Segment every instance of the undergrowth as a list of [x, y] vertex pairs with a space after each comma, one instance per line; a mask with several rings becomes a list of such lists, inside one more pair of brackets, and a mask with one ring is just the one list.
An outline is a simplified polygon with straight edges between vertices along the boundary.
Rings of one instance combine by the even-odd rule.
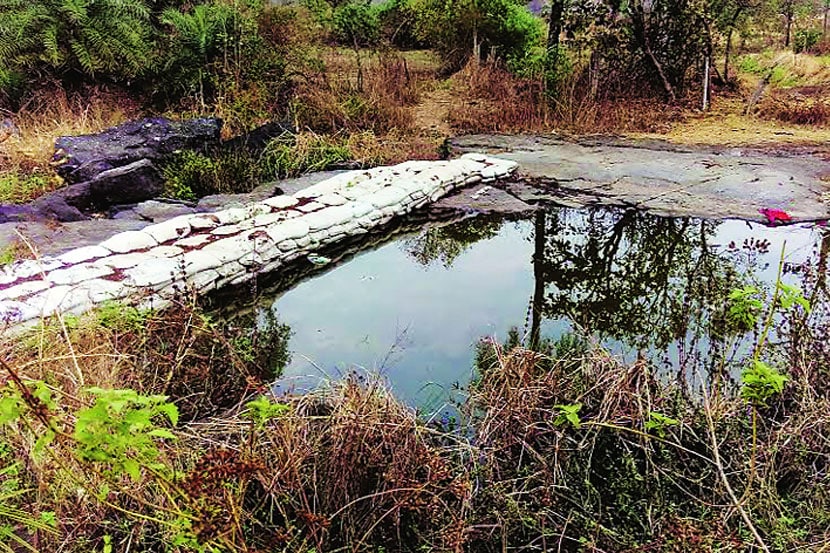
[[[7, 521], [0, 529], [8, 551], [25, 542], [30, 550], [305, 551], [749, 551], [819, 550], [830, 545], [829, 443], [830, 417], [826, 301], [779, 282], [769, 294], [751, 286], [734, 291], [725, 310], [735, 336], [754, 336], [754, 345], [736, 382], [722, 374], [701, 375], [693, 382], [661, 380], [644, 360], [627, 365], [575, 335], [522, 348], [517, 332], [505, 345], [482, 341], [476, 360], [478, 377], [454, 418], [427, 421], [395, 398], [379, 380], [351, 376], [303, 396], [274, 397], [268, 383], [286, 362], [289, 329], [275, 321], [270, 310], [233, 322], [209, 316], [185, 303], [162, 314], [109, 303], [88, 316], [55, 320], [4, 344], [0, 398], [0, 509]], [[781, 345], [769, 342], [780, 320]]]

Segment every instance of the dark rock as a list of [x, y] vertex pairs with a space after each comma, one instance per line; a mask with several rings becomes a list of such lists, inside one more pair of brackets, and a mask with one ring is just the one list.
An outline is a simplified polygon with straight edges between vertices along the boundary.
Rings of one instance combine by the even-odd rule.
[[0, 205], [0, 223], [17, 222], [33, 222], [56, 221], [63, 222], [84, 220], [88, 218], [80, 210], [66, 202], [65, 198], [55, 192], [25, 205]]
[[282, 122], [270, 122], [255, 129], [245, 134], [234, 138], [223, 143], [221, 147], [231, 149], [245, 149], [249, 151], [262, 151], [270, 141], [286, 133], [295, 134], [296, 130], [290, 123]]
[[81, 210], [90, 210], [93, 206], [93, 200], [91, 194], [89, 181], [70, 185], [55, 191], [44, 197], [56, 196], [62, 198], [69, 205]]
[[164, 118], [147, 118], [137, 121], [128, 122], [97, 134], [57, 138], [55, 145], [55, 151], [52, 161], [59, 175], [69, 182], [74, 183], [90, 180], [100, 173], [144, 159], [159, 160], [179, 150], [194, 150], [205, 151], [219, 145], [219, 134], [223, 123], [218, 118], [200, 118], [176, 123]]
[[89, 218], [76, 207], [69, 204], [65, 198], [59, 194], [50, 194], [32, 202], [30, 206], [37, 210], [39, 216], [36, 220], [52, 220], [62, 222], [69, 222], [82, 221]]
[[37, 214], [35, 209], [30, 205], [0, 205], [0, 223], [27, 221], [32, 221], [37, 220]]
[[150, 160], [143, 159], [124, 166], [118, 167], [100, 173], [87, 183], [92, 205], [97, 208], [106, 208], [114, 204], [123, 204], [139, 202], [151, 199], [160, 194], [163, 189], [163, 178], [160, 172]]

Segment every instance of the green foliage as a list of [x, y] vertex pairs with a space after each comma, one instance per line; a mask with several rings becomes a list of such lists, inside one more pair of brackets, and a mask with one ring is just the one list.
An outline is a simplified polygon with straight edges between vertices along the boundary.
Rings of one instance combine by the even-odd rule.
[[757, 407], [768, 406], [770, 400], [781, 393], [789, 378], [764, 362], [756, 359], [749, 361], [749, 366], [741, 372], [741, 397]]
[[568, 424], [576, 429], [580, 428], [581, 424], [579, 413], [583, 405], [579, 402], [571, 404], [559, 404], [552, 406], [556, 411], [556, 416], [554, 420], [554, 425], [557, 426]]
[[389, 0], [375, 7], [379, 21], [381, 35], [385, 41], [398, 47], [404, 49], [424, 48], [428, 45], [418, 37], [416, 28], [418, 15], [417, 10], [417, 0]]
[[[56, 524], [55, 513], [51, 511], [42, 511], [38, 517], [23, 508], [27, 495], [31, 490], [22, 488], [20, 478], [21, 466], [20, 462], [9, 462], [7, 452], [1, 451], [7, 449], [3, 443], [4, 447], [0, 448], [0, 461], [4, 465], [0, 469], [0, 553], [15, 553], [22, 550], [35, 551], [24, 538], [19, 535], [19, 529], [24, 528], [28, 531], [42, 531], [54, 533]], [[23, 549], [18, 549], [9, 544], [14, 544]]]
[[206, 87], [213, 86], [210, 77], [212, 71], [211, 64], [222, 57], [231, 46], [233, 28], [239, 15], [230, 4], [221, 1], [195, 5], [190, 13], [184, 13], [175, 8], [167, 8], [162, 15], [161, 22], [171, 30], [170, 46], [170, 54], [165, 63], [165, 69], [175, 75], [174, 83], [192, 92], [199, 93], [204, 101]]
[[97, 317], [97, 322], [102, 326], [109, 329], [136, 332], [144, 329], [148, 319], [153, 313], [148, 310], [143, 310], [114, 301], [106, 301], [96, 308], [95, 313]]
[[266, 147], [261, 157], [261, 166], [265, 177], [282, 178], [297, 176], [304, 173], [323, 170], [337, 163], [348, 161], [352, 157], [350, 149], [344, 140], [331, 136], [313, 134], [297, 135], [286, 133], [281, 136], [272, 140]]
[[555, 95], [573, 72], [573, 65], [567, 51], [564, 47], [560, 47], [546, 51], [541, 60], [546, 89], [550, 95]]
[[810, 303], [804, 296], [802, 291], [797, 287], [792, 285], [788, 285], [780, 281], [777, 283], [778, 293], [778, 302], [781, 308], [785, 310], [789, 310], [798, 305], [808, 314], [811, 310]]
[[215, 166], [212, 160], [204, 155], [191, 150], [186, 150], [177, 153], [165, 164], [162, 171], [165, 181], [163, 194], [168, 197], [185, 200], [194, 200], [201, 196], [206, 195], [212, 191], [215, 178]]
[[0, 0], [0, 71], [7, 75], [16, 71], [30, 71], [45, 68], [60, 75], [73, 71], [88, 75], [126, 80], [146, 72], [152, 63], [154, 50], [149, 5], [143, 0]]
[[514, 65], [528, 56], [534, 47], [540, 44], [543, 34], [542, 21], [530, 14], [524, 4], [511, 0], [415, 0], [414, 5], [418, 15], [416, 27], [417, 36], [436, 49], [450, 68], [457, 69], [473, 56], [474, 42], [478, 44], [482, 58], [492, 54], [500, 60], [513, 60]]
[[142, 395], [130, 389], [111, 390], [91, 387], [86, 391], [96, 397], [93, 405], [78, 412], [73, 436], [77, 443], [76, 454], [80, 460], [106, 464], [111, 474], [128, 474], [133, 481], [140, 480], [142, 466], [157, 472], [167, 470], [167, 466], [157, 460], [161, 454], [156, 440], [165, 439], [172, 440], [176, 437], [167, 429], [160, 426], [157, 420], [165, 418], [174, 426], [178, 421], [178, 411], [175, 405], [166, 401], [168, 397], [160, 395]]
[[755, 328], [764, 305], [760, 298], [761, 296], [760, 290], [757, 287], [750, 285], [734, 290], [728, 295], [729, 303], [727, 314], [727, 319], [732, 328], [740, 332], [746, 332]]
[[380, 37], [380, 23], [377, 10], [367, 3], [359, 0], [353, 0], [336, 8], [333, 13], [332, 23], [335, 37], [341, 44], [357, 49], [375, 45]]
[[761, 65], [757, 57], [750, 55], [743, 55], [738, 60], [738, 67], [740, 71], [757, 75], [760, 75], [764, 73], [764, 69]]
[[58, 180], [53, 177], [46, 176], [39, 173], [35, 173], [28, 175], [22, 175], [15, 172], [10, 173], [0, 174], [0, 203], [6, 203], [19, 204], [26, 203], [37, 197], [53, 190], [58, 187]]
[[17, 105], [22, 96], [25, 91], [26, 83], [26, 77], [24, 72], [0, 64], [0, 105], [6, 105], [13, 106]]
[[652, 412], [654, 411], [648, 413], [648, 418], [644, 424], [645, 431], [656, 433], [659, 437], [664, 438], [666, 434], [668, 427], [680, 425], [678, 420], [658, 412]]
[[19, 258], [19, 245], [17, 242], [13, 242], [0, 250], [0, 266], [8, 265], [18, 260]]
[[291, 407], [287, 404], [272, 401], [269, 397], [263, 395], [252, 401], [245, 404], [247, 409], [243, 414], [243, 416], [253, 421], [258, 428], [262, 428], [270, 421], [276, 418], [282, 417], [290, 411]]
[[[283, 53], [285, 45], [268, 42], [261, 32], [260, 20], [266, 14], [260, 0], [213, 0], [193, 6], [187, 13], [175, 8], [168, 8], [162, 13], [161, 22], [166, 28], [165, 58], [161, 77], [166, 85], [156, 92], [158, 97], [175, 100], [184, 95], [192, 98], [198, 103], [197, 110], [206, 111], [208, 104], [217, 104], [221, 115], [227, 114], [226, 124], [235, 130], [244, 131], [268, 119], [281, 105], [287, 86]], [[272, 32], [269, 36], [280, 37], [279, 33]]]
[[795, 32], [793, 39], [793, 49], [795, 53], [806, 52], [814, 48], [822, 39], [822, 31], [818, 29], [802, 29]]

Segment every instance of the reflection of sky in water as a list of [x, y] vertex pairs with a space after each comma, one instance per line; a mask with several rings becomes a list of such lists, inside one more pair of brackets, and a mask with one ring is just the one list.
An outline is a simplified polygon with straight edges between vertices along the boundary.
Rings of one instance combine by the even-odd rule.
[[527, 240], [529, 224], [504, 224], [497, 237], [476, 244], [457, 258], [449, 269], [437, 262], [425, 267], [418, 264], [395, 243], [364, 254], [320, 277], [304, 282], [278, 299], [275, 306], [281, 321], [290, 325], [294, 333], [290, 343], [294, 358], [284, 374], [288, 380], [303, 375], [320, 375], [315, 365], [329, 374], [344, 373], [355, 367], [382, 371], [389, 379], [396, 393], [406, 399], [426, 401], [457, 383], [469, 381], [474, 343], [484, 335], [503, 339], [511, 325], [523, 325], [533, 287], [532, 271], [529, 262], [533, 245]]
[[[279, 387], [305, 389], [329, 375], [343, 375], [353, 369], [383, 372], [399, 398], [436, 409], [457, 382], [465, 386], [470, 377], [475, 343], [484, 335], [504, 340], [510, 327], [526, 328], [533, 288], [533, 222], [505, 223], [495, 237], [475, 243], [455, 259], [448, 269], [438, 261], [422, 267], [395, 242], [365, 253], [327, 273], [304, 282], [280, 297], [274, 305], [281, 322], [289, 324], [294, 333], [289, 346], [293, 356]], [[768, 228], [739, 221], [724, 221], [709, 243], [721, 251], [733, 240], [739, 248], [745, 238], [764, 238], [770, 241], [769, 254], [763, 255], [757, 276], [767, 282], [774, 280], [783, 241], [787, 240], [787, 262], [798, 263], [811, 256], [819, 233], [807, 227]], [[557, 337], [570, 327], [566, 320], [547, 320], [542, 323], [542, 336]], [[678, 357], [676, 345], [663, 354], [671, 362]], [[630, 359], [635, 353], [609, 343], [613, 349]], [[579, 212], [570, 212], [566, 217], [580, 217]]]

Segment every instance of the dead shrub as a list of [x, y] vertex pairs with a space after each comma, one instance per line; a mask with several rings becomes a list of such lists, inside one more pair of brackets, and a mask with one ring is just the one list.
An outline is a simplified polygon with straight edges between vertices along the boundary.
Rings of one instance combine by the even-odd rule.
[[448, 121], [453, 128], [460, 132], [478, 133], [495, 132], [514, 132], [543, 130], [547, 127], [549, 114], [543, 85], [540, 80], [517, 77], [497, 63], [476, 64], [469, 62], [465, 68], [453, 77], [454, 83], [459, 89], [452, 100]]
[[294, 117], [299, 128], [306, 128], [322, 133], [371, 131], [379, 135], [394, 130], [406, 130], [411, 128], [413, 120], [409, 107], [418, 101], [419, 95], [417, 83], [408, 70], [405, 58], [380, 54], [375, 62], [367, 65], [363, 70], [363, 84], [361, 89], [352, 77], [352, 67], [344, 60], [338, 58], [338, 62], [348, 64], [333, 73], [320, 72], [298, 87], [293, 104]]
[[343, 547], [356, 550], [385, 547], [391, 550], [414, 550], [427, 544], [440, 550], [455, 550], [463, 543], [464, 513], [462, 506], [471, 490], [467, 475], [452, 462], [458, 453], [440, 443], [433, 431], [423, 425], [413, 410], [404, 406], [378, 381], [366, 382], [352, 376], [326, 390], [291, 401], [292, 411], [269, 424], [255, 442], [253, 456], [269, 468], [260, 472], [258, 489], [252, 491], [250, 501], [271, 514], [271, 524], [279, 522], [278, 528], [270, 530], [285, 541], [287, 551], [307, 550], [311, 545], [319, 551], [328, 551]]
[[[611, 551], [652, 550], [670, 551], [711, 550], [744, 551], [753, 543], [737, 511], [744, 508], [773, 550], [789, 550], [812, 543], [828, 543], [824, 527], [830, 497], [821, 481], [830, 459], [827, 442], [820, 437], [830, 425], [826, 401], [804, 386], [791, 386], [789, 392], [758, 413], [757, 448], [749, 437], [752, 418], [736, 389], [725, 383], [709, 382], [710, 389], [696, 392], [659, 381], [645, 362], [623, 365], [601, 351], [588, 351], [580, 357], [552, 358], [519, 348], [508, 351], [496, 347], [495, 363], [482, 369], [481, 379], [470, 391], [470, 417], [474, 417], [475, 443], [481, 448], [475, 473], [488, 484], [473, 496], [474, 527], [470, 550], [483, 551], [565, 548]], [[738, 508], [724, 481], [725, 473], [744, 504]], [[682, 528], [670, 544], [664, 539], [668, 532]], [[787, 506], [799, 504], [805, 511], [795, 512]]]
[[825, 126], [830, 122], [830, 103], [827, 99], [827, 91], [822, 87], [803, 87], [797, 90], [776, 90], [761, 102], [758, 111], [760, 117], [779, 121], [785, 123], [790, 123], [802, 125]]
[[25, 379], [42, 380], [71, 395], [78, 395], [83, 387], [132, 388], [142, 393], [167, 395], [178, 407], [183, 421], [209, 416], [229, 407], [276, 375], [287, 361], [285, 346], [289, 330], [274, 320], [260, 329], [242, 320], [221, 324], [211, 320], [189, 302], [181, 302], [175, 308], [159, 312], [145, 312], [119, 304], [107, 304], [98, 310], [77, 318], [72, 316], [46, 321], [40, 328], [30, 331], [23, 339], [3, 342], [2, 351], [6, 358], [15, 359], [15, 368]]

